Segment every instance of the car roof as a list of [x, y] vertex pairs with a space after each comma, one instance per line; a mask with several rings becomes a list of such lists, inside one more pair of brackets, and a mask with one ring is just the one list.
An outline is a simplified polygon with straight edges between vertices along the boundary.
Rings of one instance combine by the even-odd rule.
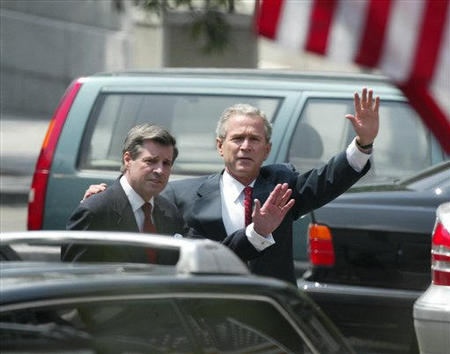
[[255, 81], [258, 81], [257, 90], [269, 90], [273, 89], [282, 90], [320, 91], [329, 90], [336, 92], [344, 91], [348, 93], [365, 86], [374, 89], [377, 94], [387, 98], [391, 95], [398, 97], [405, 97], [390, 81], [387, 77], [379, 75], [359, 73], [323, 72], [309, 72], [274, 70], [248, 69], [184, 68], [164, 68], [155, 70], [129, 71], [103, 72], [82, 79], [86, 83], [100, 83], [104, 85], [124, 85], [124, 89], [129, 90], [141, 85], [162, 85], [171, 83], [168, 87], [206, 87], [211, 85], [224, 88], [230, 87], [249, 88], [255, 92]]
[[381, 82], [389, 82], [388, 78], [382, 75], [361, 73], [324, 71], [320, 72], [308, 71], [263, 70], [259, 69], [207, 68], [163, 68], [154, 70], [139, 70], [125, 71], [103, 72], [97, 73], [91, 76], [97, 77], [104, 76], [134, 76], [138, 77], [172, 76], [198, 77], [213, 78], [232, 78], [239, 79], [264, 78], [276, 80], [320, 80], [327, 81], [354, 80], [356, 81], [365, 80]]
[[298, 296], [304, 297], [291, 284], [275, 279], [248, 274], [244, 275], [222, 274], [178, 274], [173, 266], [126, 264], [115, 263], [95, 264], [40, 262], [23, 262], [2, 262], [1, 299], [2, 311], [9, 310], [17, 304], [28, 302], [37, 302], [55, 298], [77, 299], [93, 297], [110, 297], [131, 294], [135, 296], [183, 297], [202, 296], [246, 295], [292, 296], [292, 291]]
[[1, 262], [2, 272], [2, 296], [0, 301], [4, 304], [63, 296], [85, 296], [101, 293], [105, 294], [134, 292], [149, 293], [167, 292], [167, 294], [185, 292], [221, 293], [228, 292], [243, 293], [247, 288], [250, 294], [258, 289], [262, 292], [271, 292], [271, 289], [289, 289], [291, 285], [279, 280], [251, 275], [244, 263], [228, 248], [216, 242], [209, 240], [178, 239], [173, 237], [157, 235], [148, 235], [144, 238], [139, 233], [117, 232], [66, 231], [25, 231], [19, 232], [4, 233], [0, 235], [2, 247], [10, 246], [19, 247], [30, 246], [29, 252], [33, 252], [33, 246], [44, 248], [70, 243], [91, 244], [126, 245], [179, 250], [179, 259], [176, 265], [142, 264], [138, 263], [75, 263], [54, 261], [5, 261]]
[[15, 245], [20, 248], [23, 254], [33, 254], [35, 247], [57, 247], [56, 252], [59, 259], [59, 247], [66, 244], [97, 245], [111, 245], [141, 247], [146, 248], [175, 250], [180, 253], [175, 268], [178, 274], [207, 274], [211, 273], [222, 274], [249, 274], [248, 268], [230, 249], [217, 242], [207, 239], [190, 239], [152, 234], [146, 234], [144, 238], [140, 233], [124, 232], [86, 231], [44, 231], [28, 231], [4, 233], [0, 235], [2, 247]]
[[375, 192], [379, 193], [381, 192], [404, 191], [431, 191], [438, 187], [445, 189], [449, 189], [450, 185], [450, 161], [446, 160], [435, 165], [429, 167], [413, 175], [406, 178], [395, 180], [389, 183], [384, 182], [382, 183], [376, 182], [367, 183], [350, 188], [350, 194], [355, 193]]

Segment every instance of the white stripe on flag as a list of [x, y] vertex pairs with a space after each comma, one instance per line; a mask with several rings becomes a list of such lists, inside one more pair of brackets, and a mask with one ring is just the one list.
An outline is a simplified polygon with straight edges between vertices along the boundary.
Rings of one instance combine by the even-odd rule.
[[446, 22], [442, 39], [439, 56], [437, 61], [433, 79], [430, 86], [430, 90], [436, 100], [436, 102], [444, 112], [450, 124], [450, 5], [448, 8]]
[[416, 48], [416, 44], [422, 22], [422, 18], [425, 1], [395, 1], [392, 5], [391, 14], [389, 19], [387, 35], [381, 60], [379, 67], [383, 73], [391, 77], [394, 81], [402, 83], [408, 80], [412, 66], [414, 63], [414, 57]]
[[278, 21], [277, 41], [285, 47], [299, 51], [303, 51], [308, 30], [311, 5], [311, 0], [294, 1], [290, 0], [284, 0], [279, 22]]
[[343, 0], [345, 1], [339, 1], [336, 16], [333, 22], [330, 35], [328, 42], [328, 49], [327, 53], [331, 59], [340, 62], [347, 62], [352, 63], [357, 53], [359, 47], [360, 39], [363, 33], [365, 20], [367, 15], [368, 1]]

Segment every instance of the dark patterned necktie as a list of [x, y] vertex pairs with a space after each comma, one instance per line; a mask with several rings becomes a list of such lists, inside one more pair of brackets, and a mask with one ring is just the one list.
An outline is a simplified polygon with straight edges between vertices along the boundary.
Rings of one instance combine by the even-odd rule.
[[143, 232], [146, 233], [155, 233], [156, 229], [152, 221], [151, 215], [152, 209], [152, 205], [147, 202], [143, 204], [142, 209], [144, 213], [145, 218], [144, 219]]
[[[144, 213], [144, 221], [142, 233], [156, 233], [156, 228], [153, 223], [152, 220], [151, 214], [152, 210], [152, 205], [147, 202], [143, 204], [142, 209]], [[150, 263], [157, 263], [157, 253], [155, 250], [147, 248], [145, 251], [146, 251], [147, 256]]]
[[245, 226], [247, 226], [251, 223], [252, 219], [252, 187], [248, 186], [244, 188], [244, 193], [245, 197], [244, 201], [245, 211]]

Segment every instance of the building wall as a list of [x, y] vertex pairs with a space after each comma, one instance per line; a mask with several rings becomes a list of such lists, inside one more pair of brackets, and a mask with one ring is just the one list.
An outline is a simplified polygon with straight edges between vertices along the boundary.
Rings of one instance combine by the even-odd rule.
[[359, 71], [357, 67], [343, 66], [309, 54], [290, 52], [266, 40], [256, 37], [253, 31], [252, 16], [253, 6], [251, 2], [241, 13], [230, 16], [231, 42], [227, 52], [207, 55], [201, 49], [202, 44], [194, 42], [190, 34], [190, 17], [184, 13], [174, 13], [161, 24], [161, 20], [151, 16], [133, 6], [133, 1], [127, 0], [122, 1], [123, 11], [117, 11], [114, 0], [0, 0], [0, 103], [2, 115], [10, 112], [28, 115], [51, 116], [63, 92], [74, 78], [99, 72], [132, 69], [151, 69], [163, 67], [209, 67], [274, 68], [304, 70], [328, 70]]
[[47, 115], [52, 113], [65, 89], [74, 78], [99, 72], [128, 68], [132, 62], [130, 46], [130, 22], [126, 13], [117, 11], [112, 0], [67, 0], [63, 1], [43, 0], [28, 1], [22, 0], [1, 0], [0, 5], [0, 22], [1, 44], [0, 50], [1, 98], [1, 112], [19, 112], [25, 114]]
[[186, 13], [180, 12], [175, 13], [167, 13], [163, 22], [163, 65], [167, 67], [215, 67], [256, 68], [258, 63], [258, 43], [257, 38], [253, 30], [252, 16], [241, 14], [228, 14], [226, 18], [230, 26], [230, 42], [226, 48], [221, 52], [216, 51], [208, 54], [206, 54], [203, 48], [205, 39], [203, 35], [198, 41], [194, 40], [191, 33], [192, 27], [192, 16]]

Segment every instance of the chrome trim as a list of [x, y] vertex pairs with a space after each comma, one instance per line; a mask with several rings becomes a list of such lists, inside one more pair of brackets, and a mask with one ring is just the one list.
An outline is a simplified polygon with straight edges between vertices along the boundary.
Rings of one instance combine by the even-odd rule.
[[396, 298], [401, 299], [405, 298], [414, 299], [420, 296], [424, 291], [410, 290], [404, 290], [384, 288], [379, 288], [348, 285], [340, 285], [325, 283], [305, 281], [300, 278], [297, 282], [297, 286], [308, 293], [324, 293], [338, 295], [361, 296], [384, 298]]

